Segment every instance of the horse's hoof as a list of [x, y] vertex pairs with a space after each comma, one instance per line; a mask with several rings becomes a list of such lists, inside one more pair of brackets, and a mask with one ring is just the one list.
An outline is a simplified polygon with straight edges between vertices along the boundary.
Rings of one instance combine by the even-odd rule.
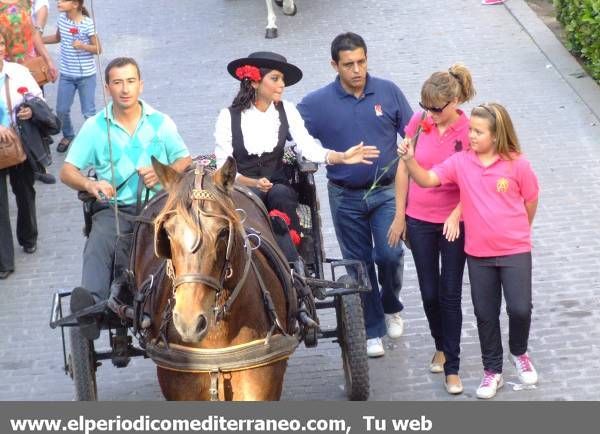
[[283, 7], [283, 0], [274, 0], [275, 4], [280, 7]]
[[295, 3], [293, 6], [293, 11], [292, 9], [291, 13], [286, 12], [285, 8], [284, 11], [283, 9], [284, 15], [290, 16], [292, 16], [296, 15], [297, 11], [297, 7]]
[[266, 28], [266, 33], [265, 38], [268, 39], [273, 39], [278, 37], [278, 33], [277, 28], [268, 28], [267, 30]]

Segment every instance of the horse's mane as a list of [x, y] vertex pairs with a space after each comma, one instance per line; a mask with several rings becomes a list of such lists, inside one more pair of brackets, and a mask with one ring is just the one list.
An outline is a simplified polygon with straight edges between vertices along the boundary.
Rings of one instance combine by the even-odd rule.
[[[183, 173], [179, 182], [170, 190], [164, 207], [155, 220], [155, 228], [159, 228], [162, 224], [170, 215], [175, 213], [182, 217], [188, 226], [196, 230], [196, 236], [202, 237], [202, 242], [215, 245], [218, 232], [212, 233], [209, 231], [202, 232], [202, 227], [200, 219], [192, 210], [192, 190], [194, 189], [195, 173], [193, 168]], [[232, 222], [234, 231], [241, 233], [241, 221], [231, 197], [225, 190], [214, 183], [214, 171], [205, 169], [205, 174], [202, 188], [211, 194], [216, 200], [209, 200], [221, 209], [214, 214], [217, 215], [221, 214]], [[233, 237], [232, 251], [236, 251], [239, 247], [240, 237]], [[209, 255], [216, 255], [216, 249], [211, 249]], [[212, 212], [207, 215], [213, 216]]]

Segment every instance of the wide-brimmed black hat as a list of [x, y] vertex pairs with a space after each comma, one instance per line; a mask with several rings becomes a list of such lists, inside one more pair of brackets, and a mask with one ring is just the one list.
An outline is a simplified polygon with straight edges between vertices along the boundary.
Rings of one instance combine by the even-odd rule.
[[261, 68], [265, 68], [277, 70], [284, 74], [285, 85], [290, 86], [301, 80], [302, 76], [302, 71], [296, 66], [287, 62], [287, 59], [282, 55], [272, 52], [253, 52], [248, 57], [235, 60], [229, 63], [227, 67], [228, 72], [235, 78], [239, 79], [235, 73], [237, 68], [245, 65], [249, 65]]

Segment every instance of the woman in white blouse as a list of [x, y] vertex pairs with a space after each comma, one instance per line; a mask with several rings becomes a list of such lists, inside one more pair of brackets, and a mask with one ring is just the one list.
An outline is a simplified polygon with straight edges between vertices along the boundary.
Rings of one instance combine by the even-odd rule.
[[[254, 52], [247, 57], [231, 61], [227, 68], [230, 74], [240, 81], [240, 90], [229, 108], [222, 109], [217, 120], [215, 133], [217, 166], [221, 166], [229, 155], [236, 159], [239, 174], [236, 181], [251, 188], [263, 201], [273, 217], [280, 217], [288, 227], [292, 243], [297, 247], [300, 242], [300, 225], [296, 210], [298, 197], [286, 178], [282, 160], [286, 139], [291, 136], [304, 158], [315, 162], [331, 164], [373, 164], [370, 160], [378, 157], [379, 151], [373, 146], [355, 145], [343, 153], [325, 149], [307, 132], [302, 119], [294, 104], [282, 99], [284, 88], [298, 82], [302, 77], [301, 69], [287, 62], [286, 57], [270, 52]], [[296, 249], [281, 245], [290, 263], [298, 258]], [[280, 225], [274, 224], [276, 230]]]

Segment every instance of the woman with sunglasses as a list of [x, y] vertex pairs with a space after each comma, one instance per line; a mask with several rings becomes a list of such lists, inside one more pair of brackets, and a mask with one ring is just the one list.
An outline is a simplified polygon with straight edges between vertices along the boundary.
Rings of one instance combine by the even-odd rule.
[[[408, 173], [405, 164], [400, 162], [396, 186], [397, 207], [405, 207], [406, 219], [399, 211], [389, 231], [388, 240], [393, 246], [402, 238], [408, 238], [416, 268], [424, 308], [435, 345], [435, 352], [429, 366], [431, 373], [445, 373], [444, 385], [449, 394], [461, 394], [463, 387], [458, 373], [459, 369], [460, 339], [462, 322], [461, 299], [463, 271], [466, 258], [464, 251], [464, 233], [460, 219], [459, 191], [457, 185], [443, 186], [433, 189], [422, 188], [412, 180], [408, 181]], [[413, 140], [418, 133], [415, 159], [427, 170], [468, 146], [469, 119], [458, 106], [474, 97], [475, 91], [469, 70], [461, 64], [455, 64], [446, 71], [434, 72], [422, 85], [420, 105], [424, 111], [415, 114], [405, 129], [407, 140]]]

